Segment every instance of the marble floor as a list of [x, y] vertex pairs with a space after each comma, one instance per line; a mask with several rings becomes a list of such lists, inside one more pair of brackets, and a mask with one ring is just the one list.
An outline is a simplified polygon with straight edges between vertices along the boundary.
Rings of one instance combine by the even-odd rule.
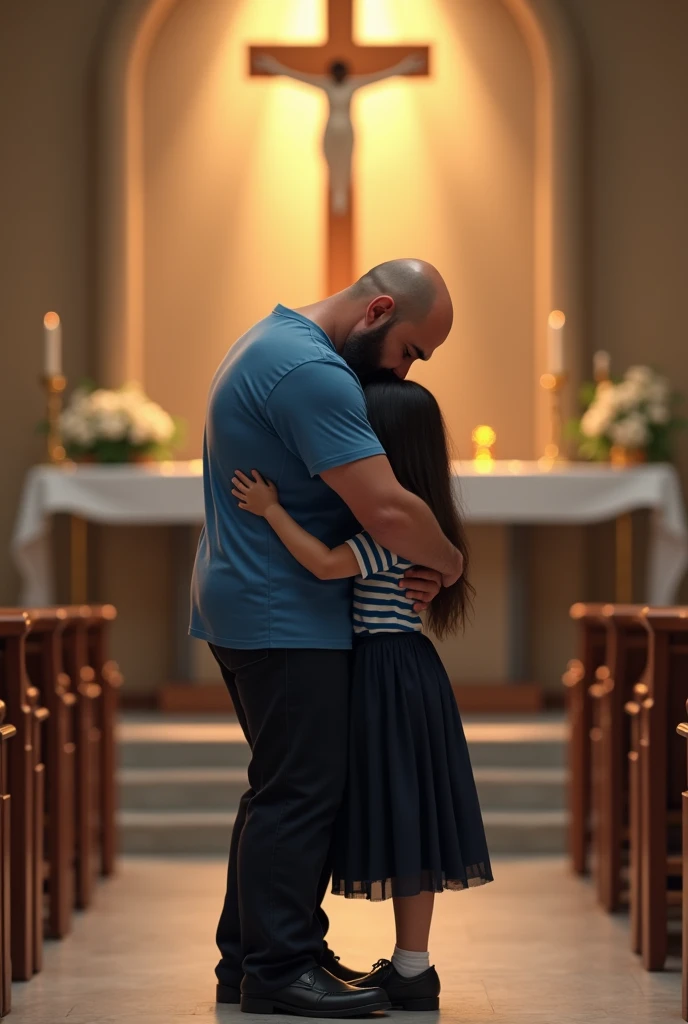
[[[595, 908], [591, 887], [570, 877], [560, 858], [496, 859], [495, 884], [461, 893], [447, 893], [438, 898], [431, 952], [443, 982], [441, 1018], [446, 1021], [509, 1024], [555, 1024], [598, 1021], [609, 1024], [680, 1021], [680, 973], [675, 960], [664, 973], [646, 974], [628, 950], [626, 919], [607, 917]], [[119, 877], [99, 887], [95, 909], [77, 919], [71, 938], [47, 946], [43, 971], [30, 984], [14, 984], [12, 1021], [36, 1024], [171, 1024], [193, 1019], [220, 1024], [262, 1019], [240, 1014], [237, 1007], [215, 1007], [213, 933], [226, 871], [220, 860], [128, 859], [123, 862]], [[364, 967], [392, 951], [391, 906], [330, 898], [332, 944], [348, 965]], [[388, 1020], [408, 1019], [403, 1024], [436, 1019], [436, 1014], [393, 1013]], [[272, 1017], [275, 1024], [294, 1018]]]

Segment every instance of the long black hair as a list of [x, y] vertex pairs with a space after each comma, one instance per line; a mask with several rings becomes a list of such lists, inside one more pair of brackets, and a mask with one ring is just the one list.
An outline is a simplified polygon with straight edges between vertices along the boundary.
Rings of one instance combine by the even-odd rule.
[[439, 405], [431, 392], [416, 382], [398, 379], [394, 374], [383, 373], [366, 385], [365, 392], [369, 421], [384, 448], [396, 477], [402, 486], [425, 501], [435, 516], [445, 535], [463, 555], [464, 571], [459, 580], [450, 587], [442, 588], [428, 608], [428, 626], [439, 639], [456, 632], [459, 625], [463, 628], [475, 591], [468, 577], [469, 552], [462, 520], [452, 484], [451, 463], [447, 433]]

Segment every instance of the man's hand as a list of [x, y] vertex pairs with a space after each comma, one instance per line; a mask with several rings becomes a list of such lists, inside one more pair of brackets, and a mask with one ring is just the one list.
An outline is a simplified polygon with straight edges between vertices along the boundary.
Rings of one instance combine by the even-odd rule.
[[414, 600], [414, 612], [426, 611], [429, 605], [439, 592], [442, 586], [442, 575], [438, 572], [429, 568], [414, 566], [406, 571], [403, 578], [398, 585], [405, 590], [406, 596]]

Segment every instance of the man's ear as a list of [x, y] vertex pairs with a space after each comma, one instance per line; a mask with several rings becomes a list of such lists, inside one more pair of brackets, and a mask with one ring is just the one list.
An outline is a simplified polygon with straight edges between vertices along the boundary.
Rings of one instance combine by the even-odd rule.
[[395, 306], [395, 301], [391, 296], [383, 295], [377, 297], [370, 302], [366, 310], [365, 319], [365, 323], [369, 326], [375, 323], [382, 322], [389, 319], [394, 314]]

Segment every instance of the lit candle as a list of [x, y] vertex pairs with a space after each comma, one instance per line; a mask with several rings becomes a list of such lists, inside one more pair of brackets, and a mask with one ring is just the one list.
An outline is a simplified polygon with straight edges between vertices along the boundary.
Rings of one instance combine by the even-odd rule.
[[603, 350], [599, 350], [593, 354], [593, 374], [594, 378], [597, 382], [604, 381], [608, 381], [610, 376], [610, 356], [608, 352]]
[[564, 371], [564, 327], [566, 320], [564, 313], [558, 310], [556, 310], [550, 313], [548, 320], [548, 369], [551, 374], [556, 375], [561, 375]]
[[58, 314], [54, 312], [48, 312], [44, 318], [44, 371], [46, 376], [62, 376], [62, 348], [61, 323]]

